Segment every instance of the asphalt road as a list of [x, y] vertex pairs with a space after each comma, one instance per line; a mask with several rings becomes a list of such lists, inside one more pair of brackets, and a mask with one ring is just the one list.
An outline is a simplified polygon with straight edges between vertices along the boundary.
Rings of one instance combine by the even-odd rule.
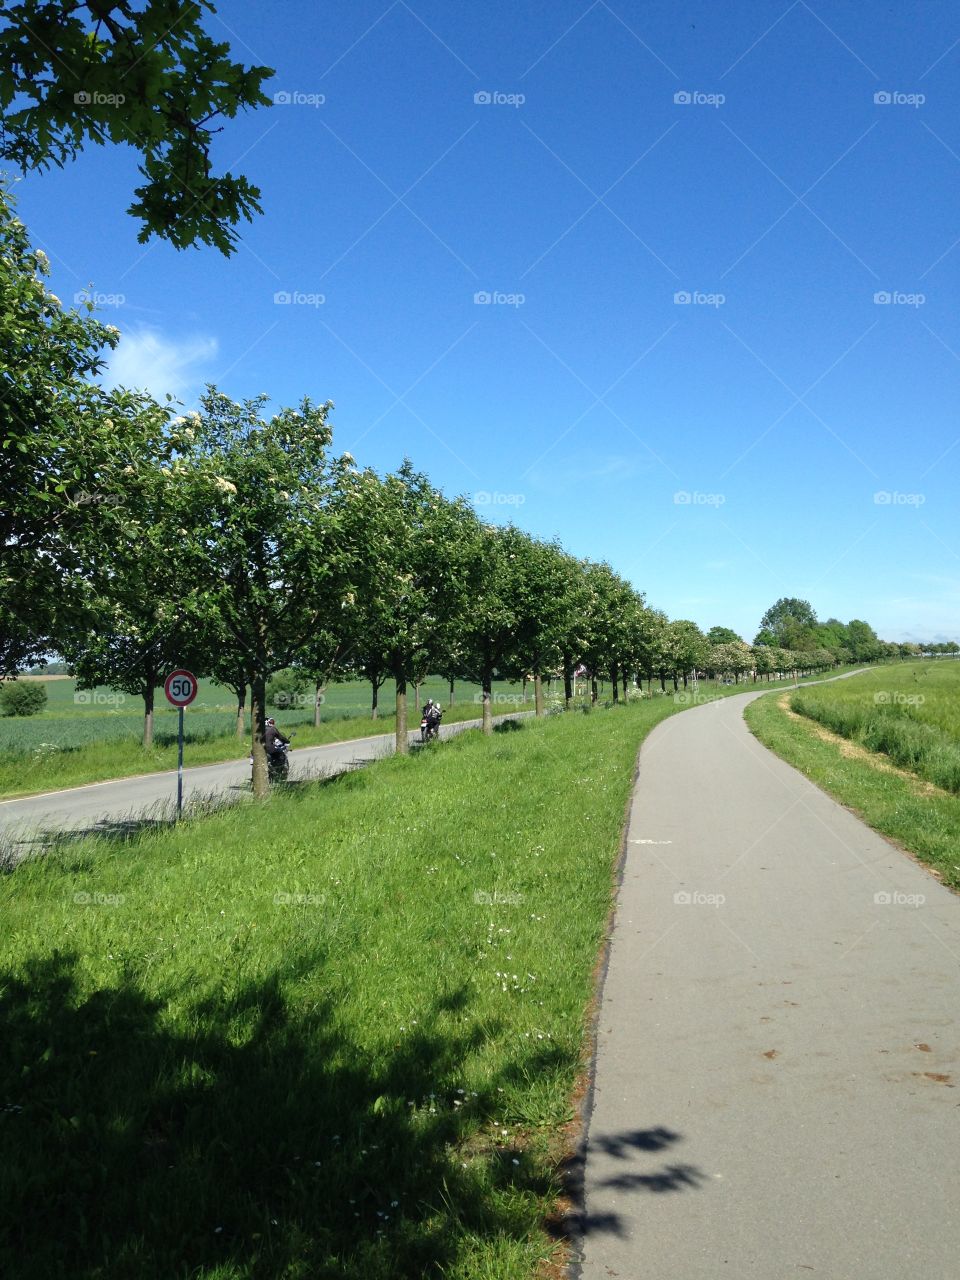
[[628, 846], [599, 1018], [593, 1096], [586, 1143], [582, 1279], [768, 1280], [807, 1275], [827, 1280], [959, 1280], [960, 1262], [960, 901], [925, 871], [754, 740], [741, 718], [754, 694], [730, 697], [668, 719], [645, 740], [630, 818]]
[[[173, 771], [149, 774], [0, 802], [0, 836], [16, 857], [45, 843], [54, 831], [110, 831], [145, 821], [169, 819], [175, 809], [177, 774]], [[315, 747], [295, 748], [290, 752], [290, 780], [334, 774], [393, 754], [395, 737], [392, 733]], [[246, 759], [184, 769], [184, 807], [209, 795], [224, 795], [240, 800], [250, 797], [250, 766]], [[441, 726], [441, 736], [445, 739], [467, 728], [479, 726], [479, 719]], [[412, 744], [420, 741], [419, 728], [408, 735]]]

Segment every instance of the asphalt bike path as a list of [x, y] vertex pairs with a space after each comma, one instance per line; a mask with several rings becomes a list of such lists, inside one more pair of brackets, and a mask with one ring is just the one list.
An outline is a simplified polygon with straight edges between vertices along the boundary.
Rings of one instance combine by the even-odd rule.
[[770, 1280], [803, 1275], [829, 1280], [959, 1280], [960, 1264], [960, 899], [752, 737], [741, 716], [755, 692], [714, 701], [661, 722], [642, 747], [600, 1011], [584, 1170], [585, 1208], [575, 1270], [584, 1280], [718, 1280]]
[[[65, 790], [0, 802], [0, 832], [7, 841], [28, 848], [44, 835], [63, 830], [108, 830], [154, 816], [168, 817], [176, 800], [177, 773], [173, 770], [90, 784]], [[395, 736], [391, 733], [317, 746], [291, 749], [289, 781], [321, 775], [329, 776], [394, 754]], [[222, 794], [239, 798], [250, 793], [251, 768], [247, 756], [229, 762], [184, 768], [184, 805], [210, 795]], [[478, 719], [441, 726], [442, 739], [483, 723]], [[408, 733], [411, 744], [420, 743], [419, 728]], [[495, 722], [527, 713], [514, 713], [510, 716], [494, 716]]]

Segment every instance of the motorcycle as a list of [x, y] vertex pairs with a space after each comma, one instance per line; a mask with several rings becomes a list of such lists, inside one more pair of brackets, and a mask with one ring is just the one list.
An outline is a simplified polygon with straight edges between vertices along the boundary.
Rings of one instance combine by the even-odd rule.
[[[289, 755], [290, 747], [289, 743], [278, 743], [278, 750], [267, 755], [268, 778], [269, 783], [281, 783], [287, 780], [289, 773]], [[253, 763], [253, 758], [251, 754], [249, 761], [252, 771]], [[295, 734], [291, 733], [291, 739]]]
[[421, 729], [421, 741], [425, 743], [439, 738], [440, 716], [432, 717], [424, 715], [421, 720], [420, 731]]

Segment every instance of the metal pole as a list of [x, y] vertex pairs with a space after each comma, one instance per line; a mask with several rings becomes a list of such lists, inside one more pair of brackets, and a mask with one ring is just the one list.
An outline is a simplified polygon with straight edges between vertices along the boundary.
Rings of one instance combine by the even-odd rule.
[[178, 744], [178, 772], [177, 795], [177, 818], [180, 819], [182, 808], [183, 784], [183, 756], [184, 734], [184, 709], [181, 705], [179, 709]]

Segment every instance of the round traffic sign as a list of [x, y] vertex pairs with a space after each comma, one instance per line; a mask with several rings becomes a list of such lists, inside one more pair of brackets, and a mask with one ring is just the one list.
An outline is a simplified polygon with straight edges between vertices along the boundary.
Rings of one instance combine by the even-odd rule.
[[198, 686], [197, 678], [189, 671], [182, 669], [176, 669], [167, 676], [164, 685], [164, 690], [167, 700], [176, 707], [184, 707], [190, 704], [197, 696]]

